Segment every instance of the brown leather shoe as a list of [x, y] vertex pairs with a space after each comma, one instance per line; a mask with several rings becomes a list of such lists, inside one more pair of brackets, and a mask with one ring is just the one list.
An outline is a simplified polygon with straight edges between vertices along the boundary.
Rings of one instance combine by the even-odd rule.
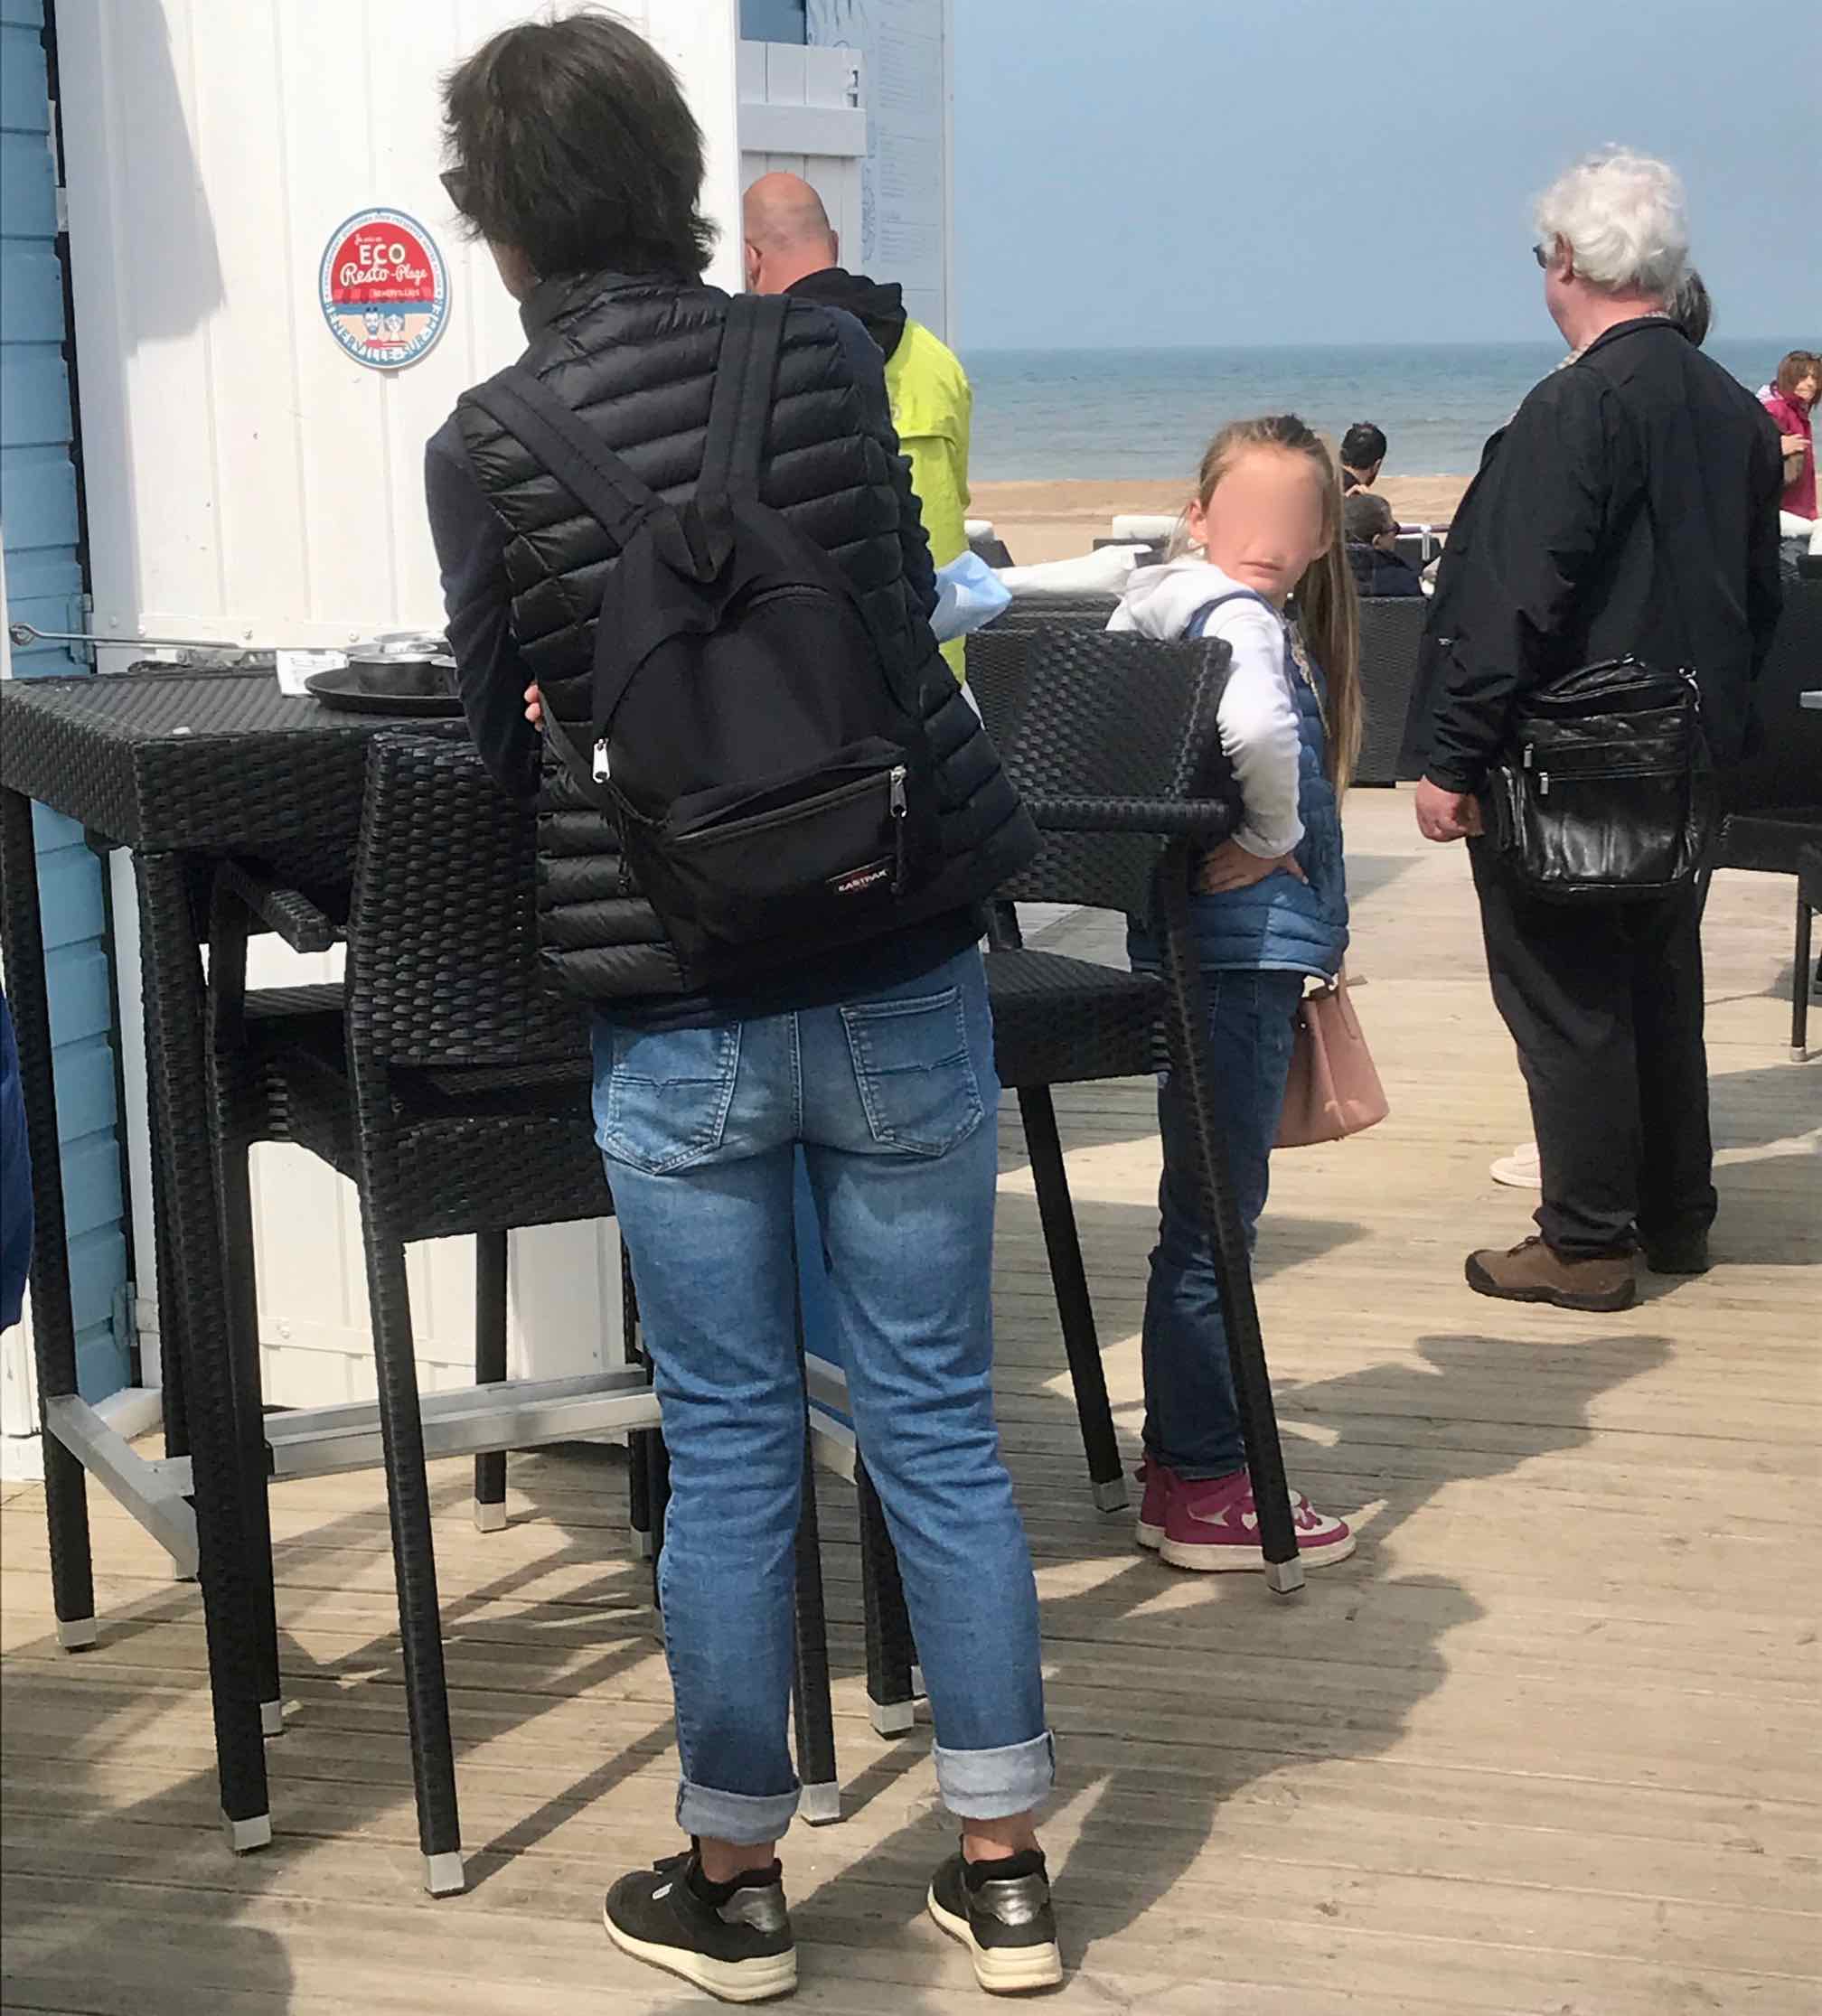
[[1545, 1303], [1569, 1309], [1595, 1312], [1617, 1311], [1633, 1306], [1637, 1295], [1634, 1259], [1629, 1254], [1577, 1260], [1560, 1257], [1541, 1237], [1533, 1235], [1508, 1251], [1485, 1250], [1470, 1254], [1465, 1269], [1468, 1284], [1481, 1295], [1517, 1301]]

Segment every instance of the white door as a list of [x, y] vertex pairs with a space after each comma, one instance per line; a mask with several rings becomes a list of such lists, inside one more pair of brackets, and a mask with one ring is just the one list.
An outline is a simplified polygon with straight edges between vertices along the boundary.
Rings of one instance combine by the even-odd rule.
[[[423, 445], [465, 388], [512, 360], [524, 339], [485, 250], [463, 239], [440, 186], [439, 76], [493, 31], [546, 11], [523, 0], [421, 0], [385, 8], [360, 0], [58, 0], [58, 19], [83, 440], [96, 618], [100, 633], [331, 645], [390, 627], [436, 626], [442, 605], [422, 498]], [[364, 1395], [373, 1384], [359, 1224], [352, 1189], [299, 1151], [268, 1148], [255, 1157], [261, 1330], [268, 1398], [294, 1405]], [[333, 341], [318, 302], [318, 267], [338, 225], [382, 205], [412, 217], [437, 240], [448, 277], [447, 319], [435, 348], [399, 371], [369, 370]], [[511, 1293], [512, 1369], [555, 1376], [618, 1357], [619, 1262], [611, 1228], [556, 1228], [514, 1237]], [[677, 68], [709, 144], [708, 209], [725, 228], [712, 277], [737, 286], [737, 0], [615, 0]], [[410, 1273], [424, 1383], [429, 1389], [473, 1377], [473, 1244], [451, 1240], [417, 1250]], [[256, 984], [316, 977], [331, 968], [265, 947], [255, 963]], [[123, 1021], [137, 1027], [136, 961], [121, 961]], [[128, 1110], [144, 1118], [143, 1066], [128, 1048]], [[141, 1251], [152, 1252], [141, 1180]]]

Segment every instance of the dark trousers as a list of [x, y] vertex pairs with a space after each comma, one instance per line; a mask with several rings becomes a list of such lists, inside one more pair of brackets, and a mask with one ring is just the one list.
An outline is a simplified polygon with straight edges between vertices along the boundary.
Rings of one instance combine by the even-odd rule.
[[1552, 1249], [1580, 1259], [1631, 1250], [1634, 1233], [1651, 1247], [1704, 1232], [1714, 1217], [1700, 938], [1701, 898], [1695, 886], [1658, 901], [1581, 907], [1540, 901], [1513, 883], [1485, 848], [1470, 844], [1494, 1000], [1517, 1046], [1540, 1149], [1544, 1201], [1536, 1220]]

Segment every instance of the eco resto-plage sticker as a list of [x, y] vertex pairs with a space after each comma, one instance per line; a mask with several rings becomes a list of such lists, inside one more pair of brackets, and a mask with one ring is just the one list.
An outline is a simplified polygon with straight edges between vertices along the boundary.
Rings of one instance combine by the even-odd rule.
[[392, 370], [415, 362], [436, 342], [446, 323], [448, 298], [446, 272], [441, 255], [430, 233], [409, 215], [380, 206], [348, 218], [331, 236], [320, 268], [320, 300], [326, 323], [340, 345], [358, 361], [373, 369]]

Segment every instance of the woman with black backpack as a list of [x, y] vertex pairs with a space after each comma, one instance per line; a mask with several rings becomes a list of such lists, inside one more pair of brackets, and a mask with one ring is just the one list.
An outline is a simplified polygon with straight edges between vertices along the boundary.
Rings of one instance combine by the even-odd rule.
[[1032, 1814], [1052, 1786], [1032, 1567], [993, 1420], [990, 1297], [998, 1100], [978, 905], [1034, 852], [1037, 835], [929, 633], [934, 576], [887, 408], [879, 352], [853, 318], [803, 301], [736, 304], [701, 280], [713, 233], [699, 211], [702, 140], [667, 65], [620, 23], [588, 14], [500, 33], [447, 80], [448, 192], [521, 303], [530, 344], [519, 364], [466, 395], [430, 444], [426, 478], [463, 701], [481, 754], [503, 786], [540, 806], [540, 950], [552, 977], [594, 1009], [596, 1123], [661, 1394], [672, 1490], [660, 1571], [681, 1769], [677, 1816], [690, 1845], [610, 1888], [605, 1922], [621, 1948], [733, 2002], [788, 1993], [797, 1967], [776, 1849], [799, 1800], [789, 1749], [794, 1562], [804, 1455], [792, 1219], [795, 1158], [805, 1156], [827, 1253], [857, 1434], [895, 1542], [935, 1727], [936, 1781], [962, 1835], [927, 1894], [935, 1922], [969, 1946], [982, 1987], [1009, 1993], [1061, 1980], [1048, 1885]]

